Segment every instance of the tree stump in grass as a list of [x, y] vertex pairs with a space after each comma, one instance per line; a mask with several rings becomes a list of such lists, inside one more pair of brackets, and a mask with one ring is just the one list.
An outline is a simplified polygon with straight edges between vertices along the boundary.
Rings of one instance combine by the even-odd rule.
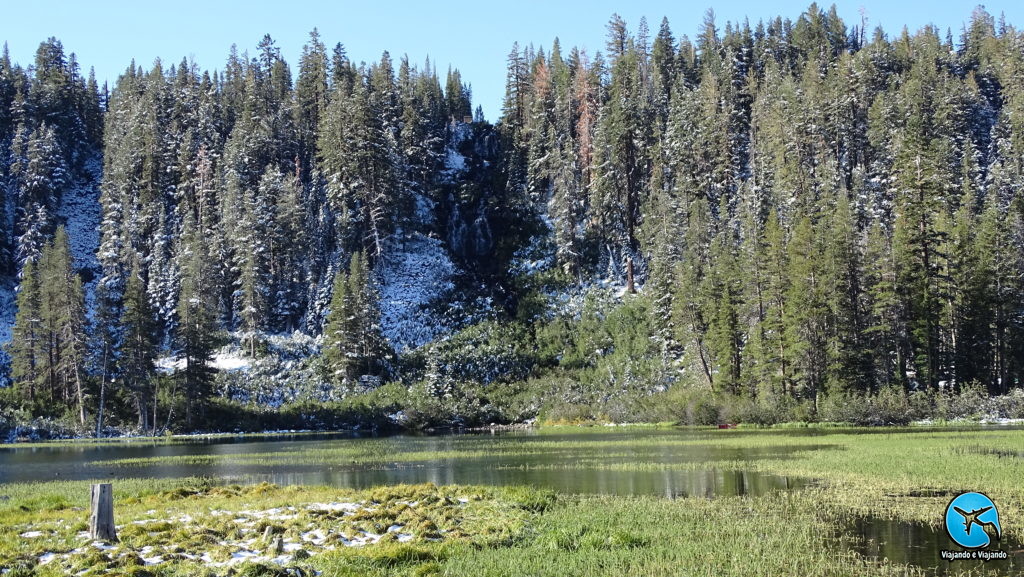
[[113, 505], [112, 484], [91, 484], [91, 509], [89, 533], [92, 539], [104, 541], [118, 541], [116, 531], [113, 514]]

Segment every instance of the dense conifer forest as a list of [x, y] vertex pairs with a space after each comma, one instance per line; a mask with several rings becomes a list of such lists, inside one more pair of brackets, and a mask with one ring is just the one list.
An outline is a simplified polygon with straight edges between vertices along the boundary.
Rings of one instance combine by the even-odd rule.
[[690, 423], [810, 421], [877, 423], [969, 416], [1024, 416], [1024, 32], [978, 8], [961, 31], [869, 29], [813, 4], [796, 18], [722, 24], [709, 11], [693, 37], [611, 16], [603, 49], [514, 45], [506, 61], [507, 90], [500, 118], [488, 123], [459, 71], [388, 54], [361, 64], [313, 30], [297, 64], [287, 63], [268, 34], [251, 53], [233, 49], [221, 68], [206, 71], [190, 60], [129, 65], [113, 86], [100, 86], [55, 37], [45, 41], [27, 66], [0, 56], [0, 309], [4, 333], [0, 423], [42, 423], [78, 432], [367, 426], [436, 427], [530, 420], [670, 420]]

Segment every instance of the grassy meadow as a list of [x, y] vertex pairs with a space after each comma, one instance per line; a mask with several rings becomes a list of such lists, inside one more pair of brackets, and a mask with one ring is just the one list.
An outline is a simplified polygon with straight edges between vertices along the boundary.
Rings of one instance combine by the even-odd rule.
[[[1024, 541], [1024, 431], [994, 428], [970, 430], [912, 429], [816, 430], [809, 434], [772, 430], [701, 431], [697, 434], [613, 439], [598, 427], [567, 441], [557, 427], [517, 442], [496, 442], [491, 437], [467, 437], [448, 447], [426, 439], [397, 453], [385, 438], [332, 448], [295, 451], [156, 458], [155, 463], [189, 464], [189, 460], [321, 464], [413, 463], [436, 459], [475, 458], [478, 453], [504, 453], [507, 458], [557, 454], [566, 457], [539, 466], [586, 472], [598, 468], [633, 470], [739, 469], [814, 479], [807, 488], [758, 496], [668, 499], [652, 496], [567, 495], [529, 487], [401, 485], [359, 491], [324, 487], [231, 486], [204, 479], [117, 480], [114, 487], [120, 543], [92, 544], [84, 534], [88, 518], [88, 481], [0, 484], [0, 564], [7, 577], [74, 575], [365, 575], [540, 576], [593, 575], [822, 576], [923, 574], [919, 569], [857, 555], [848, 527], [861, 516], [938, 525], [950, 496], [965, 490], [983, 490], [998, 504], [1003, 531], [1010, 543]], [[684, 457], [710, 447], [720, 450], [712, 462]], [[155, 464], [152, 460], [116, 462], [126, 468]], [[664, 460], [665, 447], [684, 458]]]

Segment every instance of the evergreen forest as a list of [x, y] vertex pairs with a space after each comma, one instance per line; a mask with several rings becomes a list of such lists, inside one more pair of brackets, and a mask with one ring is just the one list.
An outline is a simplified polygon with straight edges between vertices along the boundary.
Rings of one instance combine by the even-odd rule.
[[959, 31], [871, 29], [812, 3], [804, 13], [755, 23], [720, 23], [709, 10], [694, 35], [611, 16], [603, 47], [513, 45], [505, 62], [506, 94], [499, 119], [487, 121], [459, 70], [384, 52], [377, 61], [359, 62], [312, 30], [298, 62], [286, 63], [270, 34], [210, 71], [189, 60], [130, 63], [112, 86], [99, 83], [55, 37], [41, 43], [31, 64], [12, 63], [6, 47], [0, 59], [0, 336], [0, 432], [44, 429], [69, 434], [294, 428], [436, 428], [524, 422], [669, 421], [693, 424], [833, 421], [872, 425], [970, 417], [1024, 418], [1024, 32], [978, 7]]

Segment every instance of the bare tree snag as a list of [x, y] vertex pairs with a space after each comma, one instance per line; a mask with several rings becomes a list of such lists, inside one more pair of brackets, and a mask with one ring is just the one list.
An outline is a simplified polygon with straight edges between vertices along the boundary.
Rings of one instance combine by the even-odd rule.
[[90, 527], [89, 532], [92, 539], [104, 541], [117, 541], [116, 529], [114, 525], [112, 484], [91, 484], [91, 504]]

